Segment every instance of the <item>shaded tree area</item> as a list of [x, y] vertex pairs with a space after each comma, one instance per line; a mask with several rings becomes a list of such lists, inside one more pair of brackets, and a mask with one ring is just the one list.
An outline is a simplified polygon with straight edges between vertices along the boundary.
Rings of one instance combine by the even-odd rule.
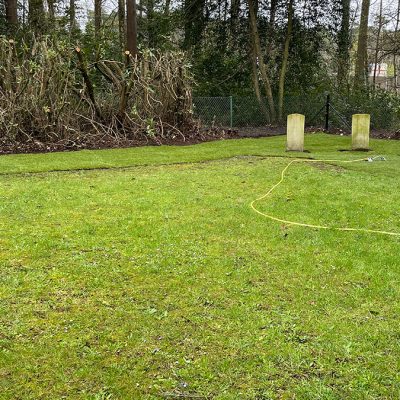
[[[323, 46], [328, 42], [334, 46], [338, 22], [342, 19], [338, 5], [346, 0], [274, 0], [252, 1], [256, 20], [252, 28], [248, 0], [184, 0], [176, 2], [169, 0], [120, 0], [115, 3], [105, 0], [93, 0], [92, 8], [86, 9], [86, 3], [73, 0], [31, 0], [24, 2], [20, 0], [1, 0], [0, 16], [5, 21], [3, 33], [15, 34], [19, 37], [31, 34], [56, 36], [66, 38], [74, 45], [102, 52], [105, 56], [120, 57], [128, 45], [133, 49], [132, 38], [143, 48], [166, 50], [177, 49], [187, 51], [199, 79], [196, 91], [202, 94], [253, 93], [251, 56], [254, 40], [260, 43], [258, 66], [264, 62], [269, 71], [271, 81], [282, 83], [285, 75], [285, 87], [291, 88], [290, 76], [293, 62], [300, 64], [309, 60], [301, 58], [307, 54], [307, 48], [313, 47], [317, 52], [317, 58], [322, 59], [330, 47]], [[279, 84], [273, 84], [273, 90], [279, 93]], [[349, 29], [349, 11], [347, 11], [347, 21], [345, 25]]]
[[128, 101], [134, 82], [127, 84], [125, 77], [132, 66], [141, 63], [141, 73], [145, 76], [149, 67], [144, 61], [143, 54], [158, 54], [160, 60], [167, 54], [184, 51], [183, 71], [190, 70], [194, 80], [190, 91], [199, 96], [255, 96], [266, 118], [271, 122], [283, 121], [285, 114], [285, 104], [291, 96], [314, 97], [329, 91], [351, 96], [361, 93], [371, 96], [380, 79], [380, 65], [389, 58], [393, 64], [395, 89], [397, 84], [397, 55], [400, 51], [399, 24], [399, 6], [389, 11], [383, 7], [371, 11], [370, 0], [208, 0], [120, 0], [113, 2], [109, 0], [95, 0], [89, 5], [79, 0], [0, 0], [0, 32], [5, 38], [14, 40], [17, 56], [23, 46], [30, 48], [45, 40], [47, 50], [69, 49], [62, 57], [78, 70], [91, 107], [95, 110], [95, 117], [100, 119], [100, 107], [96, 110], [93, 99], [103, 100], [104, 93], [96, 94], [109, 84], [119, 93], [120, 99], [115, 126], [124, 124]]
[[[202, 78], [199, 82], [198, 92], [211, 95], [223, 95], [227, 93], [248, 95], [254, 93], [254, 73], [258, 78], [258, 85], [263, 96], [267, 95], [269, 80], [273, 94], [279, 97], [279, 81], [285, 92], [308, 91], [306, 86], [298, 87], [298, 83], [320, 75], [320, 64], [328, 50], [328, 44], [334, 40], [336, 33], [335, 25], [338, 15], [330, 12], [335, 3], [329, 8], [326, 1], [310, 1], [306, 4], [294, 1], [274, 1], [265, 3], [248, 0], [241, 2], [223, 3], [213, 6], [208, 4], [204, 14], [208, 20], [197, 27], [196, 36], [198, 40], [192, 49], [194, 54], [193, 62]], [[296, 69], [296, 74], [300, 73], [303, 77], [295, 77], [292, 71], [295, 65], [305, 64], [308, 68]], [[294, 77], [297, 83], [291, 82], [290, 77]], [[309, 48], [317, 53], [310, 54]]]

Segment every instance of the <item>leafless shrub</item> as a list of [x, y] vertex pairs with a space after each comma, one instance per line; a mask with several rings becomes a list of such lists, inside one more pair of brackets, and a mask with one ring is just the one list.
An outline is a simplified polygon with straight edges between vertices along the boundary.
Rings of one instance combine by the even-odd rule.
[[185, 140], [187, 133], [195, 131], [191, 113], [191, 94], [192, 78], [183, 52], [161, 53], [143, 52], [139, 58], [133, 58], [129, 53], [125, 53], [125, 61], [103, 60], [89, 64], [80, 48], [73, 49], [56, 47], [47, 40], [35, 41], [32, 46], [18, 45], [12, 41], [0, 38], [0, 139], [4, 142], [18, 142], [32, 140], [44, 142], [56, 142], [62, 140], [84, 141], [88, 136], [106, 136], [118, 139], [151, 137], [156, 140], [161, 138], [181, 136]]

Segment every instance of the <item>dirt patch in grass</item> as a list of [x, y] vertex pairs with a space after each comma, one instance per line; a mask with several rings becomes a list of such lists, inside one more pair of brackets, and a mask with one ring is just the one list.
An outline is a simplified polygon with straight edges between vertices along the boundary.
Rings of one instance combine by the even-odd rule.
[[346, 169], [341, 166], [331, 164], [323, 162], [311, 162], [313, 163], [309, 163], [312, 167], [323, 171], [333, 171], [341, 173], [345, 171], [345, 170]]

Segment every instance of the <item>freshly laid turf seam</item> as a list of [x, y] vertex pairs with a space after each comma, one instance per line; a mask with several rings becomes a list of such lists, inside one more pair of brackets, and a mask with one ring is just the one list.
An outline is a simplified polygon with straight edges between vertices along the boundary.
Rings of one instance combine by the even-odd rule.
[[[121, 166], [97, 167], [62, 169], [52, 169], [45, 171], [10, 172], [0, 173], [0, 176], [31, 176], [46, 175], [56, 173], [73, 173], [97, 171], [120, 170], [122, 171], [132, 169], [144, 167], [155, 167], [185, 165], [206, 164], [216, 162], [226, 161], [243, 158], [245, 157], [263, 160], [271, 158], [289, 158], [285, 155], [247, 155], [239, 155], [220, 158], [195, 161], [188, 161], [165, 163], [156, 163], [136, 164]], [[305, 160], [314, 160], [310, 157], [304, 157]]]
[[280, 180], [269, 189], [265, 194], [258, 198], [254, 200], [250, 203], [250, 207], [257, 213], [271, 220], [289, 225], [301, 226], [302, 227], [320, 229], [328, 230], [328, 229], [340, 231], [361, 232], [366, 233], [387, 235], [400, 237], [400, 232], [392, 232], [380, 230], [376, 230], [364, 228], [350, 228], [330, 226], [304, 223], [282, 219], [272, 215], [263, 212], [259, 210], [255, 207], [255, 203], [256, 203], [268, 197], [277, 187], [281, 185], [284, 180], [286, 171], [288, 170], [291, 165], [297, 162], [311, 162], [334, 163], [340, 162], [345, 163], [353, 163], [357, 162], [368, 161], [368, 158], [362, 158], [364, 159], [348, 160], [327, 160], [305, 159], [295, 159], [290, 161], [284, 168], [281, 172], [281, 176]]

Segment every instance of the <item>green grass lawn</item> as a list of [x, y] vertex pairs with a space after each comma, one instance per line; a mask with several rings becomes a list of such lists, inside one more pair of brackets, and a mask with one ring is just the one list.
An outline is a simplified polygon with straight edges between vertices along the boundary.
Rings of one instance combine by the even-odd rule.
[[[222, 141], [184, 147], [155, 147], [0, 157], [0, 399], [153, 399], [174, 398], [243, 399], [400, 399], [400, 237], [310, 229], [275, 223], [253, 212], [249, 204], [279, 180], [280, 172], [292, 157], [355, 159], [366, 154], [336, 151], [350, 147], [350, 138], [316, 134], [306, 136], [307, 154], [284, 153], [284, 137]], [[295, 164], [288, 172], [286, 181], [269, 198], [257, 204], [259, 210], [290, 220], [315, 224], [400, 231], [400, 142], [375, 140], [368, 156], [383, 154], [387, 162]]]

